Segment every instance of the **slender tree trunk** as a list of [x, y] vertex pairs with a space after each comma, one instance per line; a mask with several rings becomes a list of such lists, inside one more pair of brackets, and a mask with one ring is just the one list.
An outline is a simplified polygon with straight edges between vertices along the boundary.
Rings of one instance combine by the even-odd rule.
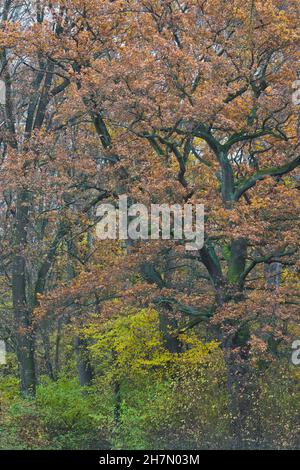
[[280, 283], [281, 272], [282, 266], [281, 268], [281, 263], [277, 262], [266, 264], [265, 265], [264, 270], [265, 274], [266, 286], [267, 289], [273, 288], [277, 289], [279, 287]]
[[26, 289], [26, 260], [24, 250], [27, 241], [27, 237], [28, 195], [25, 191], [21, 191], [18, 196], [16, 208], [15, 241], [14, 245], [15, 251], [12, 268], [12, 291], [14, 315], [16, 330], [16, 346], [19, 365], [21, 384], [21, 393], [25, 396], [35, 396], [36, 379], [34, 354], [35, 352], [35, 337], [32, 322], [32, 313], [27, 300]]
[[57, 378], [59, 374], [60, 370], [60, 351], [62, 331], [62, 318], [59, 318], [57, 324], [56, 340], [55, 345], [55, 357], [54, 361], [55, 373], [55, 377]]
[[[114, 401], [114, 420], [116, 428], [117, 431], [121, 423], [121, 416], [122, 412], [121, 407], [122, 400], [121, 391], [121, 385], [120, 381], [117, 377], [114, 381], [113, 385]], [[112, 351], [113, 364], [114, 363], [116, 363], [118, 355], [117, 351]]]
[[55, 379], [51, 356], [51, 346], [49, 338], [49, 334], [46, 328], [44, 330], [44, 327], [41, 334], [42, 338], [44, 350], [45, 366], [46, 366], [47, 374], [50, 379], [54, 381]]
[[77, 360], [77, 367], [80, 385], [83, 386], [91, 386], [94, 377], [93, 370], [91, 365], [87, 347], [86, 341], [78, 336], [75, 336], [73, 341], [74, 345], [74, 348]]
[[[76, 356], [78, 376], [79, 380], [81, 386], [91, 386], [92, 384], [94, 373], [91, 365], [89, 352], [87, 346], [88, 346], [86, 340], [79, 335], [76, 335], [73, 339], [74, 351]], [[76, 248], [71, 241], [68, 244], [68, 251], [70, 255], [70, 259], [68, 265], [68, 277], [71, 281], [75, 276], [75, 271], [74, 266], [71, 260], [71, 256], [73, 252], [76, 252]]]
[[[23, 396], [35, 396], [36, 378], [34, 357], [35, 343], [34, 332], [32, 327], [31, 310], [28, 304], [26, 294], [26, 259], [24, 253], [24, 249], [27, 239], [26, 227], [27, 229], [28, 203], [28, 193], [24, 190], [20, 189], [17, 195], [15, 224], [13, 238], [14, 255], [12, 261], [12, 296], [15, 326], [15, 334], [16, 350], [19, 368], [20, 378], [20, 391]], [[5, 70], [4, 77], [6, 87], [5, 100], [5, 120], [8, 133], [8, 144], [17, 151], [18, 147], [16, 136], [16, 129], [13, 109], [12, 86], [12, 82], [8, 67], [6, 51], [4, 48], [1, 54], [2, 64]], [[2, 13], [2, 19], [7, 21], [11, 1], [5, 1]]]
[[120, 425], [121, 419], [121, 397], [120, 386], [119, 382], [116, 382], [114, 385], [114, 396], [115, 400], [114, 409], [114, 417], [115, 423], [118, 427]]

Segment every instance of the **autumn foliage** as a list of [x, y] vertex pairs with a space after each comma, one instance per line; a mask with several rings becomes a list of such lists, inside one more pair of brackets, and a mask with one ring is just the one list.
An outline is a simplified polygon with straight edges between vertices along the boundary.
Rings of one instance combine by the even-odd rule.
[[[299, 104], [292, 99], [299, 72], [299, 2], [295, 0], [177, 0], [68, 0], [38, 1], [0, 0], [0, 77], [5, 86], [5, 103], [0, 106], [0, 339], [6, 340], [11, 362], [0, 373], [0, 398], [5, 405], [4, 425], [13, 424], [16, 433], [3, 447], [20, 445], [26, 448], [182, 448], [294, 448], [300, 445], [296, 428], [299, 370], [290, 362], [292, 341], [299, 336], [299, 179], [300, 175]], [[97, 208], [100, 203], [115, 203], [123, 193], [133, 202], [147, 204], [205, 204], [205, 243], [200, 250], [188, 252], [178, 240], [134, 241], [96, 239]], [[19, 431], [28, 415], [40, 431], [33, 435]], [[79, 385], [90, 388], [90, 395], [83, 395]], [[77, 418], [80, 422], [77, 434], [72, 431]], [[20, 386], [22, 399], [17, 397], [16, 384]], [[13, 388], [12, 396], [6, 390], [9, 382]], [[11, 415], [11, 401], [17, 411]], [[275, 434], [279, 425], [285, 432]]]

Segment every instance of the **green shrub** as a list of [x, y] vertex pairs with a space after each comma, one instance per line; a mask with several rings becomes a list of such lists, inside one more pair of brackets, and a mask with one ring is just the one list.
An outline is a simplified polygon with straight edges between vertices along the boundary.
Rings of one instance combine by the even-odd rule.
[[103, 421], [95, 408], [97, 400], [97, 394], [95, 388], [86, 389], [81, 387], [76, 379], [70, 379], [62, 376], [57, 382], [47, 381], [38, 387], [37, 391], [36, 404], [42, 421], [47, 429], [51, 444], [55, 448], [67, 449], [88, 448], [101, 448], [107, 445], [103, 436]]

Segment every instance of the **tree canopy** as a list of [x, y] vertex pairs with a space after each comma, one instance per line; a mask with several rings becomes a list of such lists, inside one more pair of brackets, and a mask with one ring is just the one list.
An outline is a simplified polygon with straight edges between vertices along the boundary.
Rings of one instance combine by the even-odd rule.
[[[299, 76], [299, 1], [270, 0], [79, 0], [0, 0], [0, 76], [3, 95], [0, 106], [0, 337], [6, 343], [7, 364], [0, 367], [0, 426], [11, 431], [0, 431], [0, 448], [184, 448], [299, 448], [298, 410], [299, 394], [299, 369], [291, 361], [293, 340], [299, 338], [299, 168], [300, 164], [299, 103], [293, 99]], [[99, 240], [96, 235], [97, 209], [100, 203], [116, 205], [119, 197], [125, 194], [132, 203], [182, 205], [205, 204], [205, 240], [201, 249], [188, 252], [181, 240]]]

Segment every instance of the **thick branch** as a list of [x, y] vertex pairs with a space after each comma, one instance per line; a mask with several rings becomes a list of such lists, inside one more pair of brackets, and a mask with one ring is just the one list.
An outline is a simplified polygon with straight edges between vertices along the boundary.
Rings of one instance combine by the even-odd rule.
[[262, 180], [270, 176], [281, 176], [290, 172], [300, 165], [300, 154], [295, 159], [281, 166], [277, 167], [273, 167], [262, 169], [238, 186], [235, 192], [234, 197], [234, 201], [238, 201], [243, 194], [248, 190], [254, 186], [255, 186], [257, 182]]

